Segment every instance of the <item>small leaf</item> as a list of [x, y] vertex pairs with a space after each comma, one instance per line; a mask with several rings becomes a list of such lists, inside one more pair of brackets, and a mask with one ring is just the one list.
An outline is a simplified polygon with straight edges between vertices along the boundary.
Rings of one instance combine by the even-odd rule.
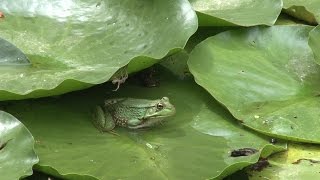
[[0, 66], [7, 65], [30, 65], [30, 63], [24, 53], [12, 44], [5, 40], [0, 38]]
[[284, 5], [283, 6], [285, 10], [285, 12], [297, 18], [305, 21], [311, 24], [318, 24], [318, 23], [320, 20], [320, 5], [318, 0], [283, 0]]
[[318, 146], [307, 144], [289, 144], [288, 151], [275, 154], [268, 158], [270, 165], [260, 171], [262, 172], [257, 171], [247, 170], [248, 175], [250, 180], [261, 179], [262, 176], [265, 179], [285, 180], [290, 179], [320, 179], [320, 149]]
[[32, 174], [32, 166], [38, 162], [38, 158], [33, 149], [34, 144], [34, 140], [27, 128], [14, 117], [6, 112], [0, 111], [0, 168], [1, 180], [9, 180], [18, 179]]

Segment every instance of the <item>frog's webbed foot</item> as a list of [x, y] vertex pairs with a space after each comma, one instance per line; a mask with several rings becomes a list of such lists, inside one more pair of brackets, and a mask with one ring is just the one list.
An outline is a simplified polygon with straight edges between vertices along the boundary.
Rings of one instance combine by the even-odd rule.
[[119, 89], [120, 85], [124, 83], [128, 77], [127, 69], [127, 65], [119, 69], [111, 79], [113, 79], [112, 82], [113, 84], [117, 84], [117, 88], [112, 91], [117, 91]]
[[144, 128], [134, 129], [132, 130], [138, 132], [143, 132], [148, 131], [152, 128], [150, 127], [142, 127]]
[[112, 130], [108, 131], [107, 132], [109, 133], [116, 136], [120, 136], [116, 131]]
[[116, 131], [112, 129], [113, 130], [100, 130], [98, 131], [102, 134], [106, 133], [109, 133], [116, 136], [120, 136]]
[[113, 91], [117, 91], [119, 88], [121, 83], [119, 83], [121, 82], [117, 80], [113, 80], [112, 83], [115, 84], [117, 83], [117, 85], [116, 89], [112, 90]]

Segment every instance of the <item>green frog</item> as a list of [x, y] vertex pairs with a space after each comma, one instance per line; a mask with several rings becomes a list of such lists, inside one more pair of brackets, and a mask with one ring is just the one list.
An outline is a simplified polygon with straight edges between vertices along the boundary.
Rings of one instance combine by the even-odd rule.
[[144, 99], [124, 98], [110, 99], [105, 101], [104, 105], [95, 107], [92, 120], [94, 125], [102, 132], [111, 132], [117, 126], [125, 127], [131, 129], [138, 129], [142, 128], [151, 127], [161, 123], [167, 117], [171, 116], [175, 114], [175, 108], [170, 102], [168, 97], [162, 97], [164, 98], [153, 100]]

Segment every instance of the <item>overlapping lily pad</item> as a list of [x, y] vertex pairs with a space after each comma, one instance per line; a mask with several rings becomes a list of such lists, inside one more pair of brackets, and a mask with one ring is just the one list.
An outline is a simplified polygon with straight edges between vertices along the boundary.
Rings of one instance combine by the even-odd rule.
[[7, 65], [8, 66], [13, 65], [11, 66], [17, 65], [15, 66], [22, 65], [31, 65], [28, 59], [23, 52], [22, 53], [19, 49], [9, 42], [5, 40], [0, 38], [0, 65], [3, 66]]
[[277, 19], [277, 22], [276, 20], [275, 25], [293, 25], [300, 24], [304, 24], [306, 23], [302, 20], [297, 19], [287, 14], [281, 13]]
[[[4, 18], [0, 18], [0, 37], [14, 44], [26, 54], [33, 66], [22, 67], [12, 66], [1, 67], [0, 82], [0, 100], [47, 96], [59, 94], [87, 87], [107, 81], [120, 68], [127, 64], [134, 58], [136, 62], [130, 67], [130, 71], [135, 71], [154, 63], [175, 48], [182, 48], [190, 36], [197, 30], [197, 17], [187, 0], [168, 1], [170, 0], [142, 1], [137, 0], [129, 1], [107, 0], [74, 1], [70, 0], [65, 1], [55, 0], [51, 1], [29, 0], [6, 0], [0, 2], [0, 11], [4, 13]], [[143, 56], [149, 58], [139, 58]]]
[[38, 162], [38, 158], [34, 151], [34, 140], [32, 136], [26, 127], [13, 116], [3, 111], [0, 111], [0, 169], [1, 179], [5, 180], [9, 180], [18, 179], [24, 176], [31, 175], [32, 173], [32, 166]]
[[318, 0], [307, 0], [309, 1], [303, 0], [283, 0], [283, 6], [286, 12], [291, 15], [295, 17], [303, 20], [311, 24], [318, 24], [318, 23], [320, 20], [320, 4]]
[[320, 118], [320, 69], [319, 65], [315, 63], [312, 52], [308, 45], [308, 35], [312, 27], [300, 25], [294, 26], [276, 26], [268, 28], [264, 27], [259, 27], [225, 32], [210, 38], [204, 41], [195, 48], [191, 54], [188, 62], [189, 67], [197, 82], [207, 90], [213, 96], [220, 102], [226, 106], [233, 115], [245, 125], [262, 133], [286, 139], [308, 142], [320, 143], [320, 134], [313, 131], [311, 129], [320, 125], [319, 116]]
[[253, 0], [227, 0], [229, 1], [221, 0], [189, 0], [193, 7], [198, 13], [199, 19], [199, 24], [203, 26], [242, 26], [267, 25], [273, 25], [281, 11], [282, 7], [282, 1], [280, 0], [257, 1]]
[[[191, 80], [182, 81], [172, 77], [163, 76], [171, 73], [167, 71], [161, 71], [160, 86], [155, 88], [140, 87], [135, 80], [121, 87], [119, 91], [114, 93], [109, 85], [102, 85], [88, 90], [67, 95], [63, 95], [58, 98], [49, 98], [31, 101], [24, 101], [16, 102], [7, 107], [8, 111], [19, 116], [30, 129], [37, 141], [36, 150], [41, 160], [37, 167], [38, 170], [62, 176], [69, 179], [77, 179], [81, 178], [90, 179], [177, 179], [204, 179], [217, 177], [221, 178], [257, 161], [260, 155], [266, 156], [275, 151], [284, 149], [281, 143], [276, 146], [269, 143], [269, 138], [254, 133], [238, 124], [236, 120], [209, 95]], [[161, 126], [145, 130], [132, 131], [121, 128], [114, 129], [119, 135], [119, 137], [108, 133], [102, 134], [91, 124], [91, 109], [105, 99], [113, 97], [131, 97], [149, 99], [156, 99], [164, 96], [169, 97], [171, 102], [175, 105], [177, 112], [175, 116], [170, 118]], [[259, 151], [247, 156], [231, 157], [231, 152], [241, 148], [253, 148]], [[190, 171], [190, 169], [197, 169], [197, 171]]]
[[313, 52], [315, 59], [316, 63], [320, 64], [320, 41], [319, 43], [320, 35], [320, 27], [319, 25], [311, 31], [309, 35], [309, 45], [313, 51]]
[[276, 154], [267, 159], [271, 166], [264, 167], [261, 172], [257, 171], [248, 170], [249, 178], [250, 180], [267, 179], [279, 180], [296, 179], [320, 179], [320, 170], [319, 172], [320, 166], [320, 150], [319, 146], [310, 145], [306, 144], [290, 144], [288, 147], [288, 151]]

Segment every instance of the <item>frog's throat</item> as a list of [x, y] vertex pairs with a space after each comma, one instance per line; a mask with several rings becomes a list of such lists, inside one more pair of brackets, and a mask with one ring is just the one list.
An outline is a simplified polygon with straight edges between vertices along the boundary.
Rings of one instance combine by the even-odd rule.
[[128, 128], [133, 129], [137, 129], [149, 127], [155, 126], [159, 124], [164, 121], [164, 119], [168, 116], [156, 116], [158, 117], [149, 118], [148, 120], [144, 120], [138, 125], [132, 126], [128, 126]]

